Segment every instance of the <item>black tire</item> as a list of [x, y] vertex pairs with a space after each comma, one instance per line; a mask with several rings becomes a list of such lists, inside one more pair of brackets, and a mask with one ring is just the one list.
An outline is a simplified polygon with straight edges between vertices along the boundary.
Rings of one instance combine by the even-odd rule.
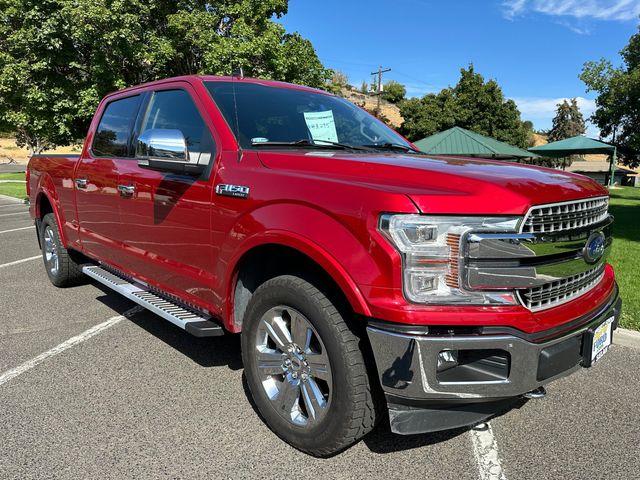
[[40, 228], [40, 242], [45, 269], [52, 284], [58, 287], [66, 287], [78, 285], [87, 279], [82, 272], [82, 265], [75, 260], [80, 256], [76, 252], [70, 251], [65, 248], [61, 240], [57, 221], [53, 213], [48, 213], [43, 217]]
[[[267, 281], [256, 290], [249, 303], [244, 319], [242, 335], [242, 355], [247, 383], [257, 408], [268, 426], [282, 439], [297, 449], [312, 455], [322, 457], [331, 456], [354, 444], [374, 428], [376, 424], [376, 412], [373, 395], [358, 337], [353, 333], [336, 307], [318, 288], [301, 278], [289, 275], [283, 275]], [[290, 309], [293, 315], [301, 314], [312, 328], [304, 330], [317, 336], [329, 363], [331, 386], [323, 416], [303, 427], [288, 419], [289, 413], [268, 396], [267, 389], [263, 386], [264, 372], [258, 369], [258, 348], [257, 344], [263, 337], [260, 328], [264, 328], [263, 318], [270, 318], [271, 312], [283, 306]], [[277, 374], [272, 378], [282, 378], [282, 386], [288, 377], [286, 373], [282, 377]], [[305, 403], [304, 393], [300, 393], [299, 404]], [[323, 385], [321, 377], [317, 377], [318, 384]], [[289, 323], [292, 333], [294, 324]], [[309, 348], [309, 355], [313, 354]]]

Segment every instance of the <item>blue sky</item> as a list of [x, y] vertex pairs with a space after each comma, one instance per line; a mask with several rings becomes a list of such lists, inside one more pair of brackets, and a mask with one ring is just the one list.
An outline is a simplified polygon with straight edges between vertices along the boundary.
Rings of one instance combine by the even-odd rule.
[[[638, 29], [640, 10], [640, 0], [398, 0], [394, 2], [373, 0], [364, 2], [328, 0], [317, 2], [306, 0], [289, 0], [289, 13], [280, 20], [289, 31], [298, 31], [312, 42], [325, 66], [344, 71], [353, 85], [359, 86], [363, 80], [371, 81], [371, 73], [380, 65], [391, 68], [384, 80], [394, 79], [406, 85], [409, 96], [419, 96], [457, 83], [460, 68], [473, 62], [476, 70], [487, 78], [495, 78], [502, 87], [505, 95], [518, 103], [523, 118], [533, 121], [536, 129], [550, 128], [556, 103], [563, 98], [577, 97], [586, 119], [594, 110], [593, 93], [587, 93], [578, 76], [585, 61], [607, 58], [617, 65], [621, 63], [618, 53]], [[598, 131], [590, 126], [588, 134], [597, 137]]]

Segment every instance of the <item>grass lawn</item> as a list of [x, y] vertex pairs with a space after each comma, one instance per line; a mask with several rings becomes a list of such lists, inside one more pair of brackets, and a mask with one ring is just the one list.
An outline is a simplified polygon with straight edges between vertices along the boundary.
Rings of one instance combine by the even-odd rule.
[[18, 172], [14, 173], [0, 173], [0, 180], [19, 180], [24, 181], [25, 179], [25, 173], [23, 172]]
[[[22, 199], [26, 198], [26, 184], [22, 183], [4, 183], [0, 182], [0, 194]], [[25, 173], [0, 173], [0, 180], [25, 180]]]
[[623, 304], [621, 326], [629, 329], [640, 330], [640, 188], [626, 187], [610, 191], [610, 212], [616, 217], [613, 230], [614, 240], [609, 261], [615, 268], [617, 280], [620, 287]]

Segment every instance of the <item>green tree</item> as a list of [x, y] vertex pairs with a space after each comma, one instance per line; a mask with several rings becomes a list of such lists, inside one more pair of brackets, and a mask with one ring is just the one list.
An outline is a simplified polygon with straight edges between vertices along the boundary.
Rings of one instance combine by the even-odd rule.
[[523, 126], [527, 133], [527, 146], [528, 148], [533, 147], [535, 143], [534, 134], [535, 133], [533, 122], [529, 121], [530, 120], [526, 120], [524, 121], [523, 122]]
[[177, 0], [0, 0], [0, 130], [16, 132], [18, 145], [26, 145], [33, 154], [56, 145], [67, 144], [83, 137], [91, 117], [101, 97], [107, 93], [124, 87], [173, 75], [194, 74], [229, 75], [236, 67], [243, 67], [245, 75], [287, 81], [325, 88], [332, 72], [323, 67], [309, 41], [294, 33], [287, 33], [283, 26], [273, 20], [287, 13], [288, 0], [225, 0], [217, 1]]
[[530, 132], [521, 120], [519, 111], [514, 101], [506, 99], [501, 89], [495, 80], [485, 81], [482, 75], [476, 73], [472, 65], [467, 69], [461, 69], [461, 78], [455, 86], [446, 88], [437, 93], [428, 94], [419, 99], [409, 99], [400, 103], [400, 112], [404, 119], [400, 131], [411, 140], [417, 140], [454, 126], [459, 126], [523, 148], [528, 147]]
[[370, 91], [373, 92], [377, 92], [378, 90], [378, 82], [377, 75], [372, 75], [372, 80], [370, 84]]
[[360, 92], [364, 94], [368, 94], [369, 90], [368, 91], [369, 87], [367, 82], [363, 80], [360, 88]]
[[348, 88], [348, 76], [344, 72], [337, 70], [331, 71], [331, 76], [327, 88], [332, 93], [340, 95], [344, 89]]
[[[640, 93], [640, 32], [633, 35], [624, 49], [620, 53], [624, 64], [615, 68], [610, 61], [604, 59], [585, 63], [579, 78], [585, 83], [588, 91], [597, 92], [596, 109], [590, 120], [600, 129], [601, 137], [611, 137], [613, 142], [632, 151], [640, 151]], [[640, 164], [639, 155], [623, 155], [620, 160], [628, 166], [635, 167]]]
[[394, 80], [392, 80], [384, 84], [382, 98], [392, 103], [398, 103], [403, 100], [406, 94], [406, 90], [405, 86]]
[[556, 114], [552, 122], [552, 127], [548, 134], [548, 138], [549, 142], [557, 141], [584, 134], [586, 131], [585, 121], [575, 98], [569, 101], [565, 100], [561, 103], [557, 104]]
[[[553, 142], [584, 134], [586, 131], [586, 125], [582, 114], [578, 106], [576, 98], [574, 98], [569, 101], [565, 100], [561, 103], [557, 104], [556, 114], [552, 122], [552, 127], [547, 136], [549, 142]], [[561, 166], [563, 170], [579, 157], [579, 155], [572, 155], [564, 158], [556, 159], [553, 163], [550, 158], [547, 163], [552, 163], [554, 167]]]

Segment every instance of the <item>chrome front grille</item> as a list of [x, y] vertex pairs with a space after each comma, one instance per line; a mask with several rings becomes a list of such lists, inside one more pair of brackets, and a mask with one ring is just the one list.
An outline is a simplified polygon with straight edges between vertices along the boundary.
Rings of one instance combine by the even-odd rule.
[[604, 276], [605, 264], [601, 264], [593, 268], [582, 273], [547, 283], [541, 286], [527, 289], [519, 290], [518, 294], [523, 305], [529, 309], [535, 311], [550, 308], [570, 301], [586, 293], [598, 284]]
[[599, 197], [595, 198], [550, 204], [532, 207], [527, 214], [523, 222], [522, 233], [545, 233], [569, 231], [597, 224], [607, 218], [608, 214], [608, 197]]

